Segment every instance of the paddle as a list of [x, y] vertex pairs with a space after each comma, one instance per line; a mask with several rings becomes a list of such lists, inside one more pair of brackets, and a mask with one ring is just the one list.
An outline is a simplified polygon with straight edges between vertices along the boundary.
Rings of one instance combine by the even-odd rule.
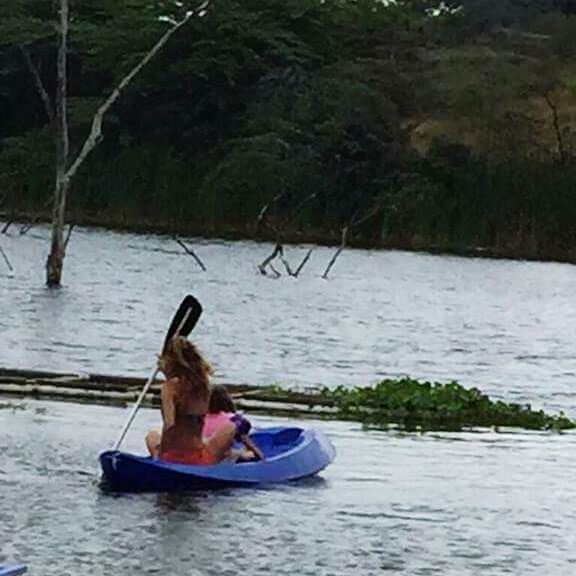
[[[164, 353], [170, 340], [176, 336], [186, 336], [192, 331], [199, 319], [202, 312], [202, 308], [198, 300], [191, 295], [187, 295], [183, 300], [173, 318], [167, 333], [162, 350], [163, 354]], [[114, 445], [113, 450], [118, 450], [133, 421], [140, 406], [159, 371], [160, 370], [156, 367], [148, 379], [144, 387], [131, 411], [119, 437]]]

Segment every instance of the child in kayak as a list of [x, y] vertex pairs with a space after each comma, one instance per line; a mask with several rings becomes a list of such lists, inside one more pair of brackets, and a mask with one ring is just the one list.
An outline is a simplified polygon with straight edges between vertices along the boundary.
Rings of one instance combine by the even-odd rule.
[[249, 438], [248, 433], [251, 427], [250, 423], [242, 416], [236, 412], [236, 407], [232, 398], [229, 394], [224, 386], [218, 385], [212, 387], [209, 404], [208, 411], [205, 418], [203, 433], [204, 439], [209, 439], [232, 422], [234, 423], [242, 419], [248, 424], [244, 424], [244, 434], [240, 434], [238, 438], [244, 445], [247, 449], [232, 455], [241, 460], [260, 460], [264, 458], [263, 454], [256, 444]]
[[169, 343], [164, 354], [159, 359], [159, 367], [166, 377], [166, 381], [162, 385], [161, 395], [163, 426], [161, 435], [158, 431], [150, 431], [146, 438], [146, 444], [151, 455], [156, 458], [175, 463], [201, 465], [213, 465], [227, 457], [235, 438], [240, 439], [249, 432], [250, 424], [243, 418], [222, 426], [208, 439], [203, 438], [204, 421], [209, 408], [211, 367], [192, 343], [183, 337], [175, 337]]

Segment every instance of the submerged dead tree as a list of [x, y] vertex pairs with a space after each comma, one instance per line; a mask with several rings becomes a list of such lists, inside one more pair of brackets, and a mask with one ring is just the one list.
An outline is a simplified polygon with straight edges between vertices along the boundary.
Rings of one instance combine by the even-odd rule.
[[171, 26], [139, 63], [125, 76], [98, 110], [94, 116], [90, 133], [74, 161], [69, 164], [69, 143], [67, 119], [67, 93], [66, 89], [67, 79], [67, 55], [69, 20], [69, 7], [68, 0], [60, 0], [59, 19], [59, 35], [58, 72], [56, 98], [56, 140], [57, 144], [56, 183], [54, 195], [51, 250], [47, 260], [47, 285], [51, 287], [60, 287], [63, 266], [69, 234], [66, 239], [64, 233], [66, 204], [71, 181], [88, 156], [101, 140], [104, 116], [132, 81], [166, 44], [172, 35], [185, 25], [192, 17], [198, 14], [202, 15], [208, 6], [208, 1], [204, 2], [195, 10], [188, 11], [180, 22], [171, 21]]
[[358, 226], [364, 223], [375, 216], [385, 208], [381, 203], [375, 203], [370, 209], [363, 213], [359, 210], [355, 212], [345, 225], [342, 227], [341, 234], [341, 243], [332, 257], [322, 276], [323, 279], [327, 279], [330, 271], [338, 258], [347, 245], [348, 231], [349, 233], [350, 228]]
[[177, 242], [184, 250], [188, 255], [192, 256], [197, 263], [200, 268], [205, 272], [207, 269], [203, 262], [193, 249], [193, 248], [189, 247], [186, 243], [176, 236], [172, 237], [176, 243]]
[[342, 230], [341, 237], [341, 243], [331, 259], [326, 269], [322, 276], [323, 279], [327, 279], [329, 273], [342, 251], [345, 249], [346, 245], [349, 226], [344, 226]]
[[[289, 195], [284, 193], [278, 194], [267, 204], [260, 211], [257, 222], [261, 226], [265, 226], [275, 234], [276, 240], [273, 251], [258, 265], [258, 269], [262, 275], [268, 275], [267, 268], [278, 278], [282, 275], [272, 264], [277, 258], [282, 262], [288, 276], [298, 277], [310, 258], [314, 248], [309, 249], [299, 265], [294, 270], [284, 255], [283, 230], [296, 219], [303, 208], [311, 202], [319, 199], [319, 194], [315, 192], [301, 200], [298, 204], [288, 211], [288, 215], [277, 225], [267, 218], [271, 208], [275, 204]], [[330, 260], [322, 275], [322, 279], [327, 279], [330, 272], [339, 257], [346, 247], [350, 230], [363, 224], [386, 209], [386, 202], [384, 197], [379, 197], [372, 201], [369, 206], [359, 206], [341, 226], [341, 240], [340, 244]]]
[[51, 287], [60, 285], [65, 252], [64, 237], [64, 222], [66, 202], [69, 184], [69, 180], [66, 176], [66, 172], [69, 150], [69, 139], [67, 119], [67, 55], [69, 20], [69, 9], [68, 0], [60, 0], [59, 43], [57, 66], [56, 111], [55, 119], [56, 127], [56, 178], [53, 207], [52, 222], [52, 232], [51, 247], [46, 266], [47, 270], [47, 285]]
[[273, 252], [258, 265], [258, 269], [262, 275], [267, 275], [267, 267], [271, 270], [276, 277], [280, 277], [281, 273], [276, 270], [272, 263], [276, 258], [280, 259], [288, 275], [294, 277], [298, 277], [311, 256], [313, 249], [310, 249], [294, 271], [284, 254], [284, 249], [282, 237], [284, 228], [296, 219], [303, 208], [318, 197], [316, 192], [304, 198], [288, 215], [278, 226], [272, 223], [267, 217], [272, 206], [288, 195], [284, 192], [277, 195], [267, 204], [263, 206], [258, 216], [257, 223], [260, 226], [264, 226], [271, 230], [277, 238]]
[[6, 265], [10, 273], [11, 273], [15, 270], [14, 269], [6, 253], [3, 249], [1, 245], [0, 247], [0, 254], [3, 258]]

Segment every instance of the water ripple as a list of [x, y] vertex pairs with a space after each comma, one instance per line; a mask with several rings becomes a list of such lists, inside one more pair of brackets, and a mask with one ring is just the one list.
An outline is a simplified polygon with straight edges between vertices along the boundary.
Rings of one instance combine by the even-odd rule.
[[[336, 443], [339, 457], [321, 478], [263, 489], [180, 495], [102, 495], [97, 488], [97, 453], [111, 445], [126, 416], [124, 409], [28, 401], [18, 410], [0, 410], [0, 560], [26, 560], [34, 574], [149, 574], [344, 575], [389, 573], [445, 576], [521, 574], [527, 576], [573, 574], [575, 561], [572, 531], [575, 519], [576, 434], [474, 431], [463, 434], [413, 434], [362, 429], [361, 425], [320, 422]], [[458, 379], [498, 397], [576, 415], [573, 392], [576, 357], [572, 349], [576, 310], [572, 305], [576, 268], [567, 265], [462, 259], [380, 251], [351, 250], [337, 265], [329, 283], [319, 277], [333, 250], [320, 248], [301, 278], [271, 282], [257, 274], [254, 266], [272, 250], [267, 244], [200, 241], [209, 272], [203, 273], [175, 254], [170, 239], [81, 229], [75, 233], [65, 268], [65, 288], [55, 292], [41, 288], [49, 233], [40, 226], [33, 236], [3, 238], [16, 266], [16, 278], [0, 277], [0, 365], [78, 372], [120, 373], [146, 376], [154, 361], [175, 306], [185, 292], [194, 291], [206, 309], [193, 337], [216, 365], [219, 381], [331, 386], [365, 384], [384, 377], [410, 375], [431, 380]], [[158, 411], [142, 410], [125, 448], [141, 452], [146, 431], [159, 423]], [[303, 249], [291, 246], [286, 255], [300, 256]], [[258, 425], [279, 421], [260, 419]]]
[[[204, 303], [205, 313], [193, 336], [216, 364], [223, 380], [308, 386], [369, 384], [380, 378], [407, 374], [433, 380], [458, 379], [499, 397], [528, 399], [536, 406], [576, 414], [571, 391], [576, 362], [572, 344], [576, 311], [570, 305], [576, 272], [573, 266], [453, 258], [389, 251], [353, 250], [338, 264], [329, 283], [320, 278], [323, 262], [331, 257], [332, 249], [316, 247], [315, 259], [298, 280], [283, 278], [272, 285], [254, 269], [272, 247], [265, 243], [189, 240], [203, 249], [208, 270], [205, 274], [192, 265], [182, 274], [182, 260], [170, 238], [151, 235], [141, 236], [86, 229], [76, 229], [66, 263], [64, 290], [49, 291], [42, 289], [43, 263], [50, 233], [40, 226], [34, 236], [10, 237], [5, 240], [15, 261], [17, 284], [0, 277], [1, 329], [4, 340], [14, 345], [0, 347], [0, 365], [70, 371], [89, 366], [95, 371], [145, 375], [153, 361], [172, 312], [183, 294], [192, 290]], [[298, 257], [306, 247], [289, 247], [287, 257]]]

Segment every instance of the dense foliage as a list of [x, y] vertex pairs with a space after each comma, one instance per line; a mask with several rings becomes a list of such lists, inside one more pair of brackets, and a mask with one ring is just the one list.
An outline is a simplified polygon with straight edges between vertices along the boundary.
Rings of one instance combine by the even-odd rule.
[[[395, 246], [453, 248], [478, 246], [523, 256], [573, 258], [576, 215], [576, 160], [572, 125], [576, 122], [575, 3], [571, 0], [465, 0], [440, 3], [429, 0], [405, 0], [388, 5], [376, 0], [212, 0], [207, 9], [180, 31], [121, 98], [106, 119], [103, 142], [78, 174], [70, 200], [74, 219], [133, 224], [168, 225], [205, 233], [237, 231], [256, 235], [258, 216], [269, 203], [262, 227], [328, 237], [336, 235], [343, 226], [352, 225], [355, 236]], [[56, 32], [53, 0], [0, 0], [0, 199], [7, 211], [47, 212], [53, 187], [53, 133], [48, 110], [33, 79], [36, 71], [51, 99], [55, 89]], [[69, 86], [72, 151], [78, 151], [98, 104], [171, 24], [181, 18], [193, 3], [166, 0], [72, 0]]]
[[576, 423], [562, 415], [556, 416], [547, 414], [542, 411], [533, 411], [530, 406], [493, 400], [475, 388], [467, 389], [455, 382], [443, 384], [439, 383], [421, 382], [407, 378], [397, 380], [383, 380], [374, 387], [323, 389], [322, 394], [323, 398], [332, 402], [339, 410], [339, 416], [379, 426], [397, 425], [407, 430], [459, 430], [466, 427], [517, 427], [529, 429], [545, 430], [550, 429], [559, 430], [576, 428]]

